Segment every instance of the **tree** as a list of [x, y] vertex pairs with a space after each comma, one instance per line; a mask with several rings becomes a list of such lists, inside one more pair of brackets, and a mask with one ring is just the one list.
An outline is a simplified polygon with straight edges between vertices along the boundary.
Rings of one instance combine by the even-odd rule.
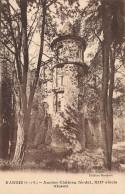
[[24, 151], [26, 144], [27, 134], [27, 130], [29, 126], [31, 109], [35, 91], [37, 84], [39, 76], [40, 68], [42, 59], [44, 43], [45, 22], [46, 12], [49, 5], [46, 1], [42, 1], [40, 6], [38, 7], [42, 6], [42, 26], [40, 30], [40, 45], [37, 66], [32, 87], [30, 90], [29, 100], [27, 95], [28, 85], [27, 83], [29, 66], [29, 41], [31, 41], [32, 28], [31, 28], [28, 33], [28, 21], [27, 14], [28, 2], [24, 0], [16, 2], [19, 9], [15, 9], [12, 5], [9, 0], [3, 2], [3, 11], [2, 11], [4, 30], [7, 24], [9, 26], [8, 33], [10, 33], [9, 40], [13, 47], [10, 50], [10, 44], [9, 46], [3, 42], [2, 42], [14, 56], [15, 58], [15, 66], [16, 64], [15, 72], [17, 77], [18, 85], [16, 83], [15, 92], [16, 102], [17, 122], [18, 126], [17, 137], [17, 141], [15, 153], [13, 161], [15, 163], [22, 163], [24, 155]]
[[[56, 24], [50, 19], [54, 18], [57, 13], [62, 16], [62, 12], [63, 8], [62, 3], [56, 0], [49, 1], [45, 0], [38, 1], [32, 0], [27, 1], [23, 0], [15, 0], [15, 7], [10, 0], [3, 0], [2, 3], [2, 21], [1, 21], [3, 29], [1, 35], [2, 33], [2, 38], [1, 42], [8, 50], [12, 55], [14, 59], [14, 91], [16, 102], [16, 113], [18, 129], [17, 132], [17, 140], [15, 152], [13, 162], [17, 164], [22, 163], [24, 158], [24, 151], [26, 147], [27, 137], [27, 132], [29, 127], [30, 121], [30, 116], [35, 93], [40, 73], [40, 68], [43, 63], [44, 48], [45, 46], [44, 42], [49, 44], [46, 38], [49, 34], [52, 38], [53, 34], [50, 35], [50, 30], [55, 28], [54, 27]], [[35, 35], [39, 36], [40, 44], [36, 41], [37, 49], [37, 61], [33, 60], [34, 56], [32, 58], [31, 50], [31, 46], [34, 39], [33, 39]], [[30, 86], [29, 87], [29, 82], [30, 70], [31, 66], [35, 66], [35, 72], [34, 77]], [[49, 8], [53, 5], [54, 7], [55, 5], [56, 13], [55, 13]], [[65, 7], [65, 12], [69, 11]]]
[[106, 2], [102, 1], [102, 21], [103, 27], [104, 39], [102, 47], [102, 54], [103, 58], [102, 60], [103, 68], [102, 87], [101, 108], [101, 121], [103, 138], [104, 150], [104, 163], [106, 168], [111, 169], [111, 158], [112, 154], [113, 134], [113, 108], [112, 103], [114, 86], [115, 60], [115, 58], [116, 46], [120, 44], [123, 40], [123, 29], [121, 30], [120, 35], [118, 33], [120, 29], [120, 22], [122, 22], [118, 20], [119, 15], [123, 14], [124, 10], [122, 9], [123, 3], [123, 1], [117, 2], [119, 1], [114, 1]]
[[[96, 1], [90, 0], [88, 6], [84, 9], [86, 15], [87, 13], [86, 28], [86, 32], [88, 33], [85, 33], [89, 41], [93, 41], [96, 37], [98, 39], [101, 46], [102, 54], [102, 64], [103, 68], [102, 83], [102, 89], [100, 103], [101, 123], [103, 144], [104, 158], [104, 166], [109, 169], [111, 169], [111, 157], [112, 153], [113, 133], [113, 107], [112, 103], [114, 87], [114, 82], [115, 64], [117, 49], [120, 48], [121, 44], [123, 41], [123, 34], [124, 30], [122, 26], [124, 26], [123, 17], [124, 19], [124, 3], [122, 0], [120, 1], [115, 0], [115, 1], [109, 0], [111, 1]], [[103, 32], [103, 37], [102, 35]]]
[[12, 69], [11, 67], [13, 63], [9, 51], [8, 52], [4, 45], [2, 48], [1, 46], [1, 94], [0, 109], [1, 113], [0, 118], [0, 158], [3, 159], [8, 159], [11, 153], [10, 153], [12, 149], [11, 149], [13, 146], [14, 125], [15, 125], [14, 118], [14, 109], [13, 90], [13, 82]]

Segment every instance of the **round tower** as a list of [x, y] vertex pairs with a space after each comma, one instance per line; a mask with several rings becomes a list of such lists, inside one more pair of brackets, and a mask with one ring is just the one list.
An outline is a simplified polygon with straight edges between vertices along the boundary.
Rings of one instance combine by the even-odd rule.
[[84, 52], [86, 48], [86, 44], [84, 39], [79, 36], [74, 35], [71, 31], [71, 24], [69, 23], [64, 26], [62, 36], [59, 37], [52, 42], [51, 47], [54, 52], [55, 52], [56, 58], [55, 64], [53, 64], [53, 113], [52, 117], [53, 123], [53, 128], [57, 125], [63, 127], [63, 123], [64, 119], [69, 111], [70, 110], [74, 110], [77, 112], [81, 112], [82, 114], [83, 108], [83, 104], [84, 88], [83, 84], [87, 71], [87, 67], [84, 63]]

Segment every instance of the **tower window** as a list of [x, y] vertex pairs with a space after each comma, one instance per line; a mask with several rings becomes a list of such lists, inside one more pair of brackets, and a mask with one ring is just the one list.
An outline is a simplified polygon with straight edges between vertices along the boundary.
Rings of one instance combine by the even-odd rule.
[[78, 47], [78, 57], [81, 59], [83, 59], [83, 52], [81, 47]]
[[63, 45], [60, 45], [57, 49], [57, 61], [62, 53], [61, 52], [61, 51], [63, 47]]
[[56, 72], [56, 86], [58, 86], [56, 87], [63, 86], [63, 67], [57, 67]]
[[82, 108], [83, 104], [83, 95], [78, 95], [78, 110], [80, 110]]
[[44, 80], [48, 79], [47, 78], [47, 70], [48, 69], [44, 68], [44, 73], [43, 71], [44, 75]]
[[61, 93], [57, 93], [56, 96], [56, 112], [63, 112], [64, 110], [64, 93], [60, 92]]
[[44, 85], [44, 96], [46, 97], [48, 95], [47, 88], [47, 82], [45, 82]]

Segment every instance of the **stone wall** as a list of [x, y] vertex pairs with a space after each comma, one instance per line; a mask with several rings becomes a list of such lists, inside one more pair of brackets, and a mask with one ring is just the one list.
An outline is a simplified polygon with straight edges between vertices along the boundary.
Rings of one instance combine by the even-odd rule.
[[94, 118], [85, 118], [85, 147], [89, 149], [99, 148], [101, 145], [101, 128], [100, 121], [98, 119]]

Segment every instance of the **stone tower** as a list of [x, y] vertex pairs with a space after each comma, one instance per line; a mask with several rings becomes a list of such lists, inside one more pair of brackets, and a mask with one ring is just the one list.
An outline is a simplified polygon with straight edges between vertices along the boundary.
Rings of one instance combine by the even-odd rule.
[[58, 38], [53, 41], [51, 45], [52, 49], [55, 53], [56, 57], [55, 63], [54, 63], [52, 68], [53, 74], [53, 87], [52, 91], [53, 101], [53, 107], [52, 120], [53, 126], [54, 128], [57, 124], [58, 125], [63, 128], [63, 119], [61, 115], [63, 113], [64, 117], [66, 114], [66, 110], [70, 107], [74, 108], [77, 111], [83, 112], [83, 107], [84, 101], [83, 103], [84, 89], [83, 84], [87, 71], [87, 67], [84, 63], [84, 52], [86, 48], [86, 44], [84, 40], [84, 39], [79, 36], [73, 34], [71, 30], [71, 24], [67, 22], [65, 26], [64, 26], [62, 35]]

